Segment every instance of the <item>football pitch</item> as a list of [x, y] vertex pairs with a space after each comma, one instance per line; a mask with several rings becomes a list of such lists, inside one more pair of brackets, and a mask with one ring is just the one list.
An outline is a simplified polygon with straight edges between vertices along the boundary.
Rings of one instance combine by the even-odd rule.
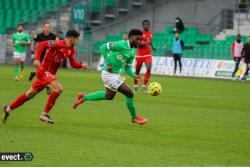
[[[159, 76], [152, 76], [151, 81], [156, 81], [161, 84], [163, 90], [161, 96], [155, 97], [140, 92], [134, 96], [138, 114], [149, 119], [149, 123], [142, 126], [131, 123], [129, 113], [125, 104], [125, 98], [119, 93], [113, 101], [87, 102], [79, 106], [76, 110], [72, 110], [72, 104], [78, 92], [82, 91], [86, 93], [104, 89], [99, 73], [95, 71], [65, 70], [59, 69], [57, 77], [64, 89], [51, 112], [51, 117], [55, 120], [55, 124], [49, 125], [39, 121], [39, 116], [43, 110], [47, 99], [46, 91], [41, 92], [33, 99], [11, 113], [7, 124], [0, 124], [0, 152], [32, 152], [34, 156], [33, 161], [19, 162], [6, 162], [0, 161], [0, 166], [39, 166], [43, 167], [53, 166], [64, 167], [93, 166], [139, 167], [188, 166], [250, 166], [250, 83], [246, 82], [242, 84], [236, 81], [217, 80]], [[28, 80], [29, 66], [25, 70], [25, 77], [18, 82], [14, 81], [14, 67], [2, 65], [0, 69], [0, 105], [9, 104], [15, 98], [29, 88], [31, 84]], [[132, 79], [127, 77], [127, 82], [132, 88]]]

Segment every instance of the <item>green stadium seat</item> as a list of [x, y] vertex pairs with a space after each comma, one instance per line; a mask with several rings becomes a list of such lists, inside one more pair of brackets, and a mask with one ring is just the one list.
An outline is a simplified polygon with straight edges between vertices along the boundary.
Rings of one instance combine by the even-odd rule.
[[[231, 60], [232, 55], [231, 50], [231, 41], [235, 41], [235, 36], [229, 36], [224, 40], [213, 40], [211, 35], [209, 34], [199, 34], [199, 32], [197, 28], [193, 27], [187, 27], [184, 33], [181, 34], [181, 39], [183, 39], [185, 44], [185, 46], [193, 46], [188, 49], [183, 50], [183, 57], [192, 58], [218, 59], [222, 59]], [[170, 27], [165, 27], [163, 32], [155, 32], [153, 36], [153, 45], [157, 48], [156, 52], [152, 52], [153, 56], [164, 56], [172, 50], [172, 47], [174, 35], [175, 34], [171, 33], [173, 29]], [[110, 35], [106, 36], [105, 40], [99, 42], [109, 42], [114, 41], [121, 40], [123, 35], [126, 32], [121, 32], [117, 35]], [[97, 54], [101, 54], [100, 53], [98, 42], [94, 44], [93, 49], [93, 53]], [[244, 40], [248, 40], [246, 36], [243, 36]], [[197, 41], [207, 42], [205, 43], [197, 43]]]
[[67, 5], [68, 4], [68, 0], [60, 0], [60, 4], [63, 6]]
[[115, 0], [105, 0], [104, 3], [105, 6], [114, 7], [115, 5]]
[[173, 32], [174, 28], [172, 27], [166, 27], [165, 29], [165, 33], [168, 34]]
[[93, 12], [100, 12], [101, 10], [101, 6], [102, 2], [101, 4], [102, 0], [93, 0], [89, 2], [90, 8], [92, 13]]
[[91, 51], [95, 54], [100, 54], [100, 47], [105, 43], [107, 42], [103, 41], [95, 41], [93, 45], [93, 51]]
[[3, 0], [3, 7], [6, 9], [10, 9], [12, 5], [11, 6], [11, 1], [9, 0]]
[[5, 29], [15, 28], [17, 24], [21, 22], [23, 23], [27, 23], [31, 20], [32, 23], [37, 23], [39, 18], [42, 16], [44, 11], [46, 10], [51, 12], [55, 12], [57, 11], [59, 6], [67, 5], [69, 1], [67, 0], [16, 0], [1, 0], [0, 3], [0, 22], [2, 26], [1, 32], [5, 32], [7, 30]]
[[6, 33], [6, 29], [2, 27], [0, 27], [0, 34], [5, 34]]

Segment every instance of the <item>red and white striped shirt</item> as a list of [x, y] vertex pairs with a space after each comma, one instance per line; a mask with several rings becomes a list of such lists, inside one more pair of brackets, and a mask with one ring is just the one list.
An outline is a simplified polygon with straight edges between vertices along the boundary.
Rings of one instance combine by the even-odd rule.
[[233, 58], [240, 58], [241, 56], [241, 52], [243, 48], [243, 43], [242, 42], [238, 43], [236, 40], [234, 43], [233, 41], [232, 48], [232, 54]]

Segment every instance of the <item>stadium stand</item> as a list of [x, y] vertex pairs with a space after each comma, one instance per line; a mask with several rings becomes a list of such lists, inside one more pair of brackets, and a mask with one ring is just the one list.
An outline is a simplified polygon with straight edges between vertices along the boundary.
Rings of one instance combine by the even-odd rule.
[[68, 0], [52, 0], [54, 1], [48, 0], [1, 0], [0, 3], [0, 22], [1, 26], [0, 30], [0, 34], [4, 34], [9, 29], [15, 29], [16, 25], [20, 23], [20, 22], [24, 23], [28, 23], [30, 19], [32, 24], [36, 24], [43, 14], [43, 12], [56, 12], [59, 6], [64, 6], [68, 4]]
[[[37, 24], [40, 18], [42, 18], [44, 12], [57, 12], [60, 6], [64, 6], [69, 4], [71, 0], [0, 0], [0, 34], [5, 34], [8, 29], [15, 29], [16, 25], [21, 22], [24, 23], [28, 23]], [[226, 38], [218, 39], [213, 38], [214, 34], [205, 34], [197, 27], [195, 26], [191, 27], [186, 27], [185, 31], [180, 35], [186, 45], [183, 53], [183, 57], [195, 58], [224, 59], [232, 59], [231, 46], [232, 42], [236, 39], [236, 35], [227, 35]], [[122, 0], [118, 1], [112, 0], [93, 0], [89, 1], [85, 1], [88, 9], [87, 13], [90, 14], [90, 23], [96, 23], [101, 25], [103, 20], [109, 19], [113, 17], [117, 17], [117, 12], [119, 17], [122, 12], [128, 12], [128, 10], [133, 11], [133, 5], [138, 5], [142, 1], [131, 0], [135, 3], [127, 3], [130, 1]], [[154, 33], [153, 41], [154, 45], [157, 49], [153, 54], [155, 56], [167, 56], [171, 55], [171, 51], [174, 34], [173, 33], [173, 27], [164, 24], [165, 27], [158, 28]], [[79, 47], [79, 52], [85, 53], [89, 53], [92, 51], [93, 55], [100, 56], [100, 47], [103, 43], [121, 40], [124, 33], [125, 29], [120, 29], [117, 34], [108, 35], [99, 39], [94, 39], [91, 29], [89, 34], [85, 33], [84, 37], [85, 41], [94, 41], [91, 43], [90, 52], [86, 46]], [[246, 36], [242, 36], [243, 42], [246, 42], [247, 38]], [[105, 18], [105, 19], [101, 18], [102, 14]], [[117, 7], [118, 11], [114, 12]], [[133, 18], [131, 14], [129, 18]]]
[[[183, 53], [183, 57], [196, 58], [222, 59], [232, 59], [231, 47], [232, 43], [236, 38], [236, 35], [232, 35], [228, 36], [225, 40], [216, 40], [209, 34], [200, 34], [198, 29], [195, 27], [187, 27], [183, 33], [182, 32], [181, 37], [185, 44], [185, 48]], [[153, 56], [163, 56], [171, 54], [172, 43], [174, 35], [172, 27], [165, 27], [165, 32], [155, 32], [153, 38], [153, 43], [157, 50], [153, 54]], [[103, 41], [95, 41], [93, 49], [93, 54], [100, 54], [99, 48], [103, 43], [115, 41], [122, 39], [122, 34], [125, 32], [121, 32], [116, 35], [107, 35]], [[247, 37], [243, 36], [241, 41], [246, 42], [247, 41]]]

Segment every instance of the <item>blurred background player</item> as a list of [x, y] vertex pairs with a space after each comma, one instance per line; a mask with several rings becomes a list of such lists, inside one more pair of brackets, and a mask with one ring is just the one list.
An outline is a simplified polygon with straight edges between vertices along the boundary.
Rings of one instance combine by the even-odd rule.
[[180, 70], [180, 74], [182, 71], [182, 64], [181, 60], [182, 52], [184, 48], [184, 44], [183, 40], [181, 40], [179, 36], [179, 32], [177, 32], [176, 31], [175, 36], [173, 40], [172, 50], [174, 61], [174, 76], [176, 73], [177, 66], [177, 62], [178, 62]]
[[183, 22], [181, 18], [179, 17], [177, 17], [175, 21], [175, 25], [174, 32], [177, 32], [182, 33], [185, 29], [184, 23]]
[[235, 75], [239, 68], [239, 66], [241, 59], [241, 54], [243, 47], [243, 42], [241, 40], [241, 36], [239, 33], [236, 38], [236, 41], [233, 42], [232, 47], [232, 53], [233, 59], [235, 62], [235, 68], [232, 74], [232, 77], [233, 79]]
[[106, 64], [102, 70], [102, 79], [106, 88], [106, 91], [99, 91], [85, 95], [82, 93], [79, 94], [73, 105], [74, 110], [79, 104], [88, 101], [111, 100], [115, 97], [117, 91], [121, 93], [126, 96], [126, 104], [131, 115], [132, 121], [133, 123], [144, 124], [148, 122], [148, 119], [144, 118], [137, 115], [134, 103], [133, 92], [124, 82], [119, 74], [121, 69], [124, 64], [126, 64], [125, 70], [128, 75], [138, 80], [140, 79], [140, 76], [134, 73], [131, 68], [135, 55], [135, 50], [132, 48], [136, 48], [140, 43], [142, 36], [142, 32], [138, 29], [132, 29], [129, 33], [129, 40], [123, 40], [115, 42], [108, 43], [101, 46], [101, 52]]
[[[20, 76], [21, 79], [23, 76], [24, 63], [26, 58], [27, 47], [30, 43], [30, 39], [28, 34], [24, 32], [24, 26], [21, 24], [20, 23], [17, 27], [17, 32], [12, 35], [12, 44], [14, 47], [14, 51], [13, 56], [15, 64], [16, 64], [15, 69], [15, 80], [18, 81]], [[19, 71], [19, 64], [20, 66], [20, 74]]]
[[242, 79], [243, 82], [246, 81], [250, 67], [250, 36], [248, 36], [248, 40], [246, 44], [245, 42], [243, 49], [242, 50], [242, 55], [244, 58], [245, 62], [247, 66], [247, 68]]
[[60, 40], [64, 40], [66, 38], [63, 32], [63, 30], [62, 32], [61, 30], [57, 32], [56, 39]]
[[[126, 75], [125, 69], [126, 65], [123, 65], [121, 69], [121, 75], [123, 80], [125, 81], [126, 79], [125, 73]], [[123, 34], [123, 40], [128, 40], [128, 34]]]
[[[135, 71], [136, 75], [139, 75], [140, 73], [141, 68], [144, 62], [146, 66], [146, 74], [145, 72], [142, 88], [143, 92], [147, 93], [147, 89], [146, 86], [150, 79], [151, 75], [152, 60], [152, 56], [150, 46], [154, 52], [156, 49], [153, 47], [152, 42], [152, 36], [153, 36], [152, 32], [149, 31], [150, 27], [150, 21], [148, 20], [144, 20], [142, 23], [142, 31], [143, 35], [142, 40], [140, 46], [137, 48], [136, 57], [135, 61], [136, 59]], [[134, 83], [134, 92], [137, 92], [138, 90], [138, 82], [135, 78]]]
[[[54, 40], [56, 39], [56, 35], [52, 33], [51, 32], [51, 24], [47, 22], [43, 24], [42, 28], [43, 32], [39, 34], [34, 34], [34, 37], [32, 41], [31, 46], [32, 59], [34, 60], [35, 58], [35, 53], [36, 43], [41, 43], [39, 42], [50, 40]], [[42, 62], [44, 58], [44, 56], [46, 53], [46, 49], [47, 51], [46, 47], [42, 52], [40, 59], [40, 62]], [[36, 74], [35, 70], [34, 72], [33, 70], [30, 74], [29, 79], [30, 82]]]
[[[56, 73], [61, 64], [64, 59], [69, 58], [71, 66], [75, 68], [87, 68], [86, 64], [81, 64], [76, 61], [75, 56], [76, 51], [74, 47], [77, 43], [79, 39], [79, 35], [80, 35], [77, 31], [73, 30], [69, 30], [66, 34], [66, 40], [52, 40], [40, 42], [36, 51], [36, 59], [34, 62], [34, 64], [37, 69], [37, 79], [33, 83], [30, 89], [26, 92], [22, 94], [18, 97], [9, 105], [3, 105], [3, 114], [2, 123], [6, 123], [7, 119], [9, 116], [9, 112], [17, 108], [22, 105], [27, 101], [33, 98], [37, 93], [41, 92], [44, 88], [48, 86], [53, 91], [48, 98], [44, 111], [39, 117], [41, 121], [44, 121], [50, 124], [52, 124], [55, 122], [50, 118], [49, 113], [63, 89], [62, 86], [56, 77]], [[49, 48], [45, 55], [44, 59], [40, 66], [40, 57], [42, 53], [45, 48]]]

